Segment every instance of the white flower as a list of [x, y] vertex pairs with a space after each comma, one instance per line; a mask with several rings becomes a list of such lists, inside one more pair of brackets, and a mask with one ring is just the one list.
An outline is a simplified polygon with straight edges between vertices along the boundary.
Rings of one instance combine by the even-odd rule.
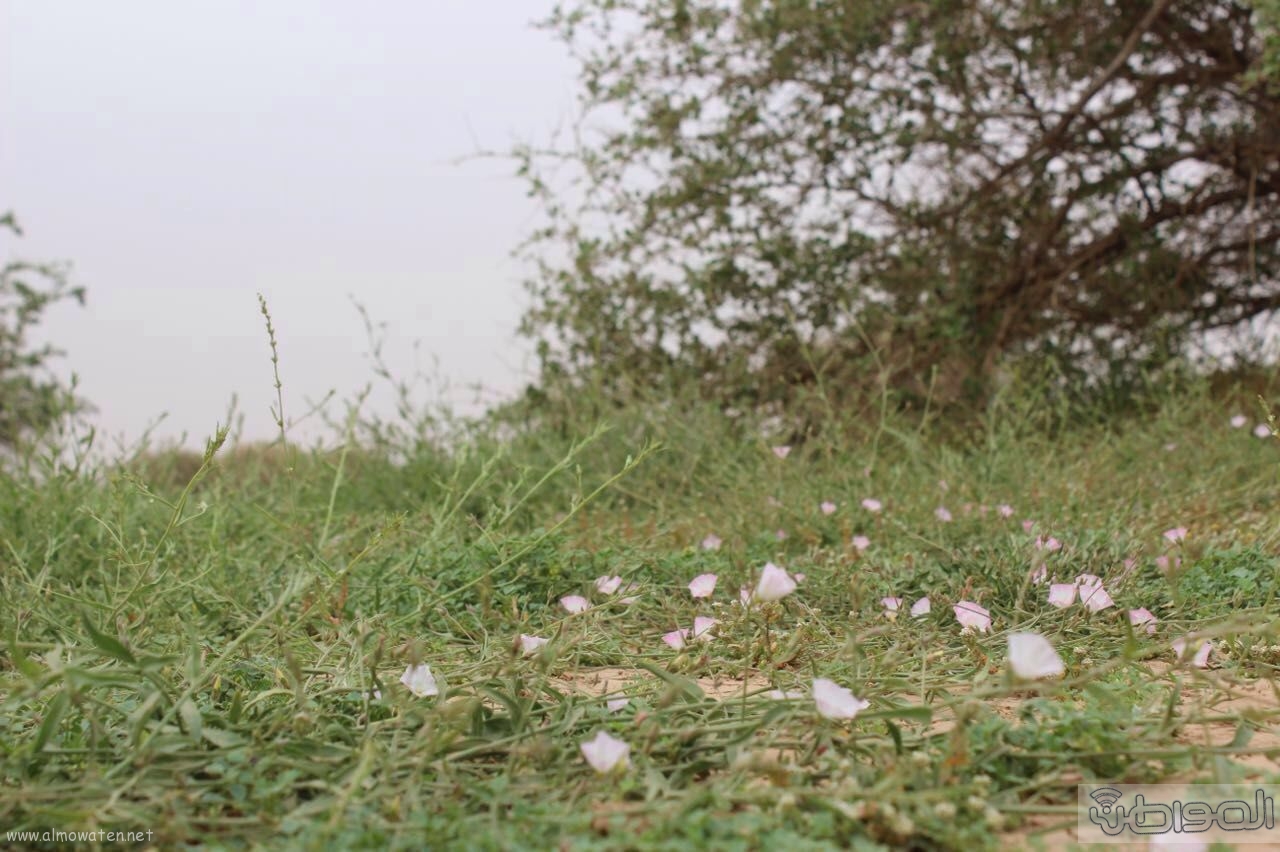
[[603, 774], [611, 772], [616, 768], [627, 766], [630, 751], [629, 746], [624, 742], [611, 736], [604, 731], [600, 731], [593, 739], [580, 744], [581, 752], [586, 760], [596, 772]]
[[805, 697], [805, 692], [796, 690], [779, 690], [775, 689], [767, 693], [767, 697], [773, 700], [797, 700]]
[[547, 639], [529, 635], [521, 634], [519, 638], [520, 640], [521, 651], [524, 656], [530, 656], [536, 654], [541, 648], [547, 644]]
[[862, 710], [869, 706], [869, 702], [856, 698], [849, 689], [844, 688], [829, 679], [819, 678], [813, 681], [812, 694], [819, 713], [829, 719], [844, 720], [853, 719]]
[[400, 680], [409, 690], [419, 697], [427, 697], [439, 695], [438, 686], [427, 664], [419, 664], [407, 667]]
[[1064, 664], [1048, 639], [1037, 633], [1013, 633], [1008, 635], [1008, 657], [1011, 670], [1017, 677], [1026, 680], [1061, 676], [1065, 671]]
[[763, 567], [754, 596], [756, 600], [768, 602], [780, 600], [793, 592], [796, 588], [796, 582], [790, 577], [786, 571], [770, 562]]
[[695, 598], [703, 598], [711, 596], [716, 588], [717, 580], [717, 574], [706, 573], [695, 577], [688, 585], [691, 595]]

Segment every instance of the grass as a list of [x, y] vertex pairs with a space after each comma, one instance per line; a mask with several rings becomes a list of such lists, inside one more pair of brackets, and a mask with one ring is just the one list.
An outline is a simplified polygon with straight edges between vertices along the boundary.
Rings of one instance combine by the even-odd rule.
[[[1226, 695], [1274, 682], [1279, 658], [1280, 442], [1251, 436], [1255, 410], [1186, 385], [1154, 394], [1142, 414], [1125, 417], [1040, 405], [1033, 391], [1012, 392], [971, 425], [871, 409], [778, 457], [770, 448], [786, 439], [697, 407], [638, 406], [614, 412], [602, 432], [590, 416], [508, 432], [481, 425], [445, 444], [414, 428], [372, 427], [354, 415], [336, 446], [304, 451], [226, 446], [219, 432], [199, 460], [157, 452], [96, 464], [31, 453], [0, 478], [0, 828], [152, 830], [156, 846], [340, 848], [987, 848], [1034, 843], [1026, 833], [1075, 822], [1076, 783], [1276, 777], [1278, 701], [1214, 708]], [[1066, 662], [1062, 679], [1016, 684], [1005, 661], [1006, 633], [1043, 633]], [[1097, 613], [1051, 607], [1030, 574], [1040, 563], [1060, 582], [1085, 572], [1101, 575], [1117, 606]], [[831, 678], [871, 704], [851, 722], [822, 718], [811, 699], [773, 700], [770, 689], [809, 691], [813, 678]], [[769, 561], [805, 575], [796, 592], [775, 604], [741, 607], [737, 596]], [[588, 767], [578, 747], [601, 730], [630, 744], [630, 767], [602, 776]], [[1190, 633], [1214, 640], [1209, 669], [1176, 664], [1169, 644]], [[718, 619], [710, 640], [672, 650], [660, 638], [701, 615]], [[991, 610], [992, 632], [962, 635], [951, 606], [966, 599]], [[398, 682], [407, 665], [429, 664], [441, 694], [420, 699]], [[685, 584], [703, 572], [719, 577], [713, 597], [694, 601]], [[1130, 627], [1125, 611], [1143, 606], [1159, 618], [1154, 635]], [[634, 590], [603, 596], [594, 580], [617, 575]], [[592, 608], [571, 616], [558, 600], [574, 593], [592, 600]], [[550, 640], [532, 656], [520, 652], [521, 633]], [[930, 615], [911, 619], [905, 606], [928, 595]], [[901, 596], [905, 610], [891, 620], [880, 600]], [[1036, 550], [1036, 536], [1057, 537], [1061, 551]], [[1251, 413], [1248, 429], [1227, 426], [1236, 410]], [[1177, 525], [1190, 530], [1180, 543], [1161, 536]], [[859, 506], [869, 496], [885, 504], [877, 515]], [[699, 546], [710, 532], [724, 541], [717, 551]], [[620, 692], [630, 703], [612, 712], [605, 702]]]

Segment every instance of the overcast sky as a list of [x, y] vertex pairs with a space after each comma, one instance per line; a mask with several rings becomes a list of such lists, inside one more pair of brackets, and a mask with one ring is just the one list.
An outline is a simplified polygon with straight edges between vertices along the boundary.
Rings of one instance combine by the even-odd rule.
[[363, 328], [352, 297], [389, 326], [388, 360], [402, 374], [415, 370], [414, 340], [464, 401], [463, 387], [477, 381], [499, 393], [514, 390], [533, 364], [513, 333], [525, 298], [511, 250], [537, 220], [510, 162], [454, 162], [480, 147], [501, 149], [518, 140], [545, 141], [574, 111], [573, 64], [553, 37], [529, 25], [552, 5], [542, 0], [443, 0], [364, 3], [307, 1], [0, 0], [0, 212], [13, 210], [27, 233], [20, 241], [0, 236], [0, 259], [69, 260], [90, 301], [84, 310], [65, 305], [50, 314], [41, 333], [64, 348], [107, 432], [135, 437], [162, 413], [169, 415], [156, 434], [201, 444], [238, 393], [249, 437], [270, 438], [273, 391], [267, 341], [255, 294], [266, 295], [277, 327], [287, 414], [293, 416], [331, 389], [348, 397], [372, 378]]

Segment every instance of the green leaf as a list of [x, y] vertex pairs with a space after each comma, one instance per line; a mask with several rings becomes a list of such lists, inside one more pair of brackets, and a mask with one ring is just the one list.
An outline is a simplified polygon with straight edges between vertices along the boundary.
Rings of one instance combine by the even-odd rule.
[[137, 661], [135, 657], [124, 644], [117, 639], [102, 633], [95, 628], [87, 615], [82, 615], [82, 621], [94, 646], [113, 658], [131, 665], [136, 665]]
[[64, 717], [69, 706], [69, 693], [64, 689], [56, 693], [47, 706], [33, 745], [33, 753], [39, 753], [51, 739]]

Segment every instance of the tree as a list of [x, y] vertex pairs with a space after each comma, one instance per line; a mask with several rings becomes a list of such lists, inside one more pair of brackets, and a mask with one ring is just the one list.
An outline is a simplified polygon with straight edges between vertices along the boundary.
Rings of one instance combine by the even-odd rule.
[[[46, 308], [66, 298], [84, 304], [84, 290], [68, 284], [66, 268], [52, 264], [36, 264], [14, 260], [0, 267], [0, 446], [12, 446], [25, 434], [45, 429], [65, 414], [83, 410], [86, 405], [65, 384], [48, 373], [48, 362], [62, 353], [51, 345], [33, 346], [28, 341], [29, 332], [37, 326]], [[19, 237], [22, 233], [12, 213], [0, 216], [0, 229]]]
[[[950, 398], [985, 389], [1002, 364], [1049, 355], [1084, 374], [1152, 362], [1212, 329], [1230, 329], [1280, 308], [1280, 89], [1273, 71], [1276, 15], [1229, 0], [590, 0], [557, 9], [546, 23], [580, 60], [584, 118], [576, 146], [564, 152], [521, 148], [521, 169], [546, 211], [546, 223], [524, 247], [537, 264], [523, 331], [538, 340], [545, 379], [593, 377], [606, 390], [684, 377], [719, 398], [762, 402], [811, 377], [818, 360], [836, 377], [858, 383], [873, 356], [897, 387], [920, 391], [934, 378]], [[568, 166], [571, 184], [547, 176], [548, 165]]]

